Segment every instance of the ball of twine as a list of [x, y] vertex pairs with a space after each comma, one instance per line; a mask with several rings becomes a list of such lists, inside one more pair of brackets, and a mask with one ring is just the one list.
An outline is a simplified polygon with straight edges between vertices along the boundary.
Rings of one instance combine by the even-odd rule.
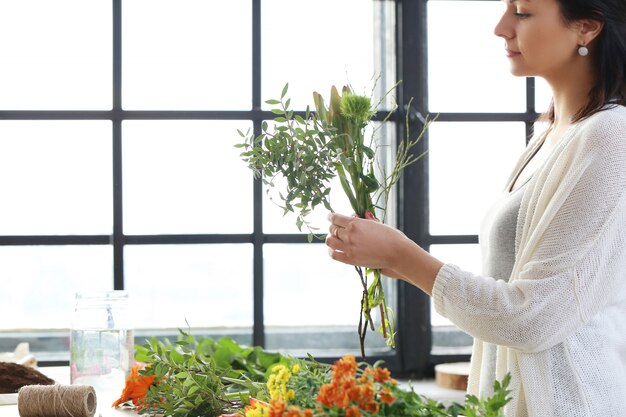
[[66, 385], [56, 384], [54, 385], [31, 385], [22, 387], [18, 392], [18, 409], [20, 417], [93, 417], [97, 407], [97, 399], [95, 391], [92, 386], [84, 385]]

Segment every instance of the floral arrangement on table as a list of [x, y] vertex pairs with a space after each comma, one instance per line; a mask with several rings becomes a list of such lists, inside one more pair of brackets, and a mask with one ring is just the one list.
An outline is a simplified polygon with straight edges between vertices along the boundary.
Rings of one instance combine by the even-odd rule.
[[182, 331], [177, 343], [161, 342], [153, 339], [138, 349], [137, 357], [145, 361], [145, 366], [136, 365], [128, 378], [122, 395], [112, 406], [131, 405], [143, 414], [177, 417], [364, 417], [458, 417], [503, 417], [503, 408], [509, 400], [509, 376], [494, 384], [494, 395], [483, 400], [467, 394], [464, 406], [455, 402], [448, 406], [415, 393], [412, 388], [401, 387], [386, 368], [381, 367], [379, 363], [372, 365], [357, 362], [354, 356], [346, 355], [331, 366], [316, 361], [312, 358], [300, 359], [265, 351], [259, 347], [245, 348], [226, 337], [216, 341], [206, 338], [197, 340]]
[[[350, 87], [344, 86], [340, 93], [334, 85], [331, 89], [329, 105], [317, 91], [313, 93], [315, 112], [306, 109], [303, 117], [289, 108], [290, 99], [286, 98], [288, 87], [286, 83], [279, 99], [266, 100], [267, 104], [279, 106], [271, 111], [275, 114], [273, 129], [264, 121], [259, 136], [249, 132], [238, 131], [244, 141], [234, 146], [242, 148], [241, 157], [267, 187], [268, 195], [275, 186], [276, 177], [286, 180], [285, 189], [277, 193], [285, 214], [292, 212], [296, 214], [296, 225], [300, 231], [304, 225], [309, 229], [309, 242], [316, 234], [316, 228], [306, 218], [319, 204], [333, 212], [329, 199], [331, 179], [337, 178], [356, 215], [362, 218], [384, 221], [387, 204], [392, 188], [399, 180], [404, 169], [421, 158], [424, 154], [416, 156], [413, 151], [431, 121], [427, 120], [418, 138], [401, 141], [397, 148], [394, 167], [387, 169], [380, 164], [376, 157], [379, 146], [377, 139], [377, 129], [373, 122], [378, 105], [373, 107], [371, 97], [355, 94]], [[376, 330], [371, 312], [378, 308], [380, 315], [380, 325], [378, 329], [390, 347], [395, 347], [395, 335], [393, 314], [385, 299], [380, 270], [356, 267], [363, 288], [361, 300], [358, 330], [362, 357], [365, 357], [364, 343], [368, 328]], [[394, 109], [388, 113], [383, 123], [392, 115]], [[369, 128], [373, 132], [370, 138], [366, 137]], [[373, 279], [368, 283], [369, 275]]]

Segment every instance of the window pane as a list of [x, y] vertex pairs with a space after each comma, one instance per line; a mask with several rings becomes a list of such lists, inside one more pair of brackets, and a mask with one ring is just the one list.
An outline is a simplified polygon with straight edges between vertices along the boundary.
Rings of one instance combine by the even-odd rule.
[[182, 110], [205, 109], [251, 109], [251, 61], [252, 57], [251, 44], [251, 2], [247, 0], [233, 0], [217, 2], [200, 0], [135, 0], [123, 2], [123, 108], [128, 109], [165, 109]]
[[3, 1], [0, 6], [0, 40], [0, 54], [2, 61], [0, 68], [0, 109], [17, 110], [48, 109], [52, 110], [67, 109], [110, 109], [112, 85], [112, 45], [111, 0], [56, 0], [31, 0], [27, 1]]
[[525, 78], [514, 77], [510, 74], [508, 61], [505, 55], [503, 40], [494, 35], [493, 30], [503, 12], [501, 2], [487, 1], [429, 1], [428, 6], [428, 47], [429, 111], [434, 112], [518, 112], [526, 110], [525, 89]]
[[274, 0], [262, 2], [262, 91], [263, 101], [273, 98], [278, 98], [285, 83], [290, 82], [288, 97], [292, 98], [291, 107], [297, 109], [304, 109], [308, 105], [313, 106], [312, 92], [317, 91], [327, 97], [333, 84], [340, 87], [349, 83], [353, 86], [356, 92], [368, 95], [373, 87], [375, 74], [374, 51], [374, 2], [359, 0], [317, 0], [314, 8], [307, 0]]
[[[272, 349], [298, 349], [312, 346], [324, 349], [343, 348], [357, 351], [360, 345], [357, 330], [362, 290], [360, 278], [353, 267], [334, 261], [329, 257], [325, 246], [321, 244], [268, 244], [264, 246], [265, 286], [265, 323], [268, 327], [267, 346]], [[369, 331], [366, 340], [368, 349], [386, 350], [385, 342], [381, 334]], [[281, 336], [281, 328], [283, 333], [313, 333], [319, 335], [326, 333], [323, 340], [315, 340], [306, 335], [286, 339]], [[390, 302], [395, 299], [395, 286], [386, 278], [386, 299]], [[375, 323], [380, 323], [379, 315], [375, 313]]]
[[129, 234], [225, 233], [249, 233], [252, 229], [252, 173], [239, 156], [241, 150], [233, 146], [239, 139], [237, 128], [246, 131], [248, 123], [219, 121], [126, 121], [123, 125], [124, 212], [125, 232]]
[[234, 327], [251, 331], [253, 316], [252, 273], [252, 244], [238, 245], [168, 245], [126, 246], [125, 251], [125, 274], [126, 286], [133, 305], [134, 326], [139, 329], [186, 328], [188, 323], [191, 328], [211, 328]]
[[515, 163], [525, 148], [525, 125], [520, 122], [467, 122], [436, 122], [431, 125], [429, 129], [430, 230], [431, 234], [478, 234], [482, 217], [498, 195], [502, 192]]
[[113, 290], [113, 273], [112, 246], [28, 246], [18, 247], [0, 246], [0, 274], [3, 278], [3, 289], [0, 293], [0, 304], [3, 312], [0, 316], [0, 330], [35, 329], [69, 329], [74, 308], [75, 292]]
[[3, 202], [0, 206], [0, 235], [32, 234], [37, 235], [76, 234], [110, 234], [112, 229], [112, 167], [111, 123], [106, 121], [0, 121], [0, 195]]
[[535, 105], [537, 113], [542, 113], [548, 110], [552, 97], [552, 91], [547, 82], [543, 78], [535, 77]]

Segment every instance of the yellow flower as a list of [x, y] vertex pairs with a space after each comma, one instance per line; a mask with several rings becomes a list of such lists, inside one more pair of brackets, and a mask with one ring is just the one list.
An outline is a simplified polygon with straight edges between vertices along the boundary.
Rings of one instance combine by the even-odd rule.
[[285, 394], [285, 400], [289, 401], [295, 398], [295, 393], [293, 389], [289, 389]]
[[300, 372], [300, 368], [299, 364], [295, 364], [294, 366], [293, 364], [292, 370], [292, 374], [296, 374]]
[[272, 373], [268, 379], [267, 385], [270, 395], [270, 399], [283, 399], [288, 400], [289, 393], [287, 389], [287, 384], [292, 375], [292, 374], [286, 366], [280, 364], [273, 367]]

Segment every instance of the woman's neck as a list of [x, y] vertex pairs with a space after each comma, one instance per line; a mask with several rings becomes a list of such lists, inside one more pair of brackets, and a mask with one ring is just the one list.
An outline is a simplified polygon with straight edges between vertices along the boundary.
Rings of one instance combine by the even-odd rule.
[[575, 115], [588, 104], [589, 97], [589, 93], [593, 86], [595, 79], [589, 62], [585, 65], [579, 65], [578, 68], [572, 68], [568, 71], [562, 71], [558, 76], [547, 78], [546, 79], [552, 90], [554, 107], [554, 125], [557, 127], [565, 127], [571, 124]]

